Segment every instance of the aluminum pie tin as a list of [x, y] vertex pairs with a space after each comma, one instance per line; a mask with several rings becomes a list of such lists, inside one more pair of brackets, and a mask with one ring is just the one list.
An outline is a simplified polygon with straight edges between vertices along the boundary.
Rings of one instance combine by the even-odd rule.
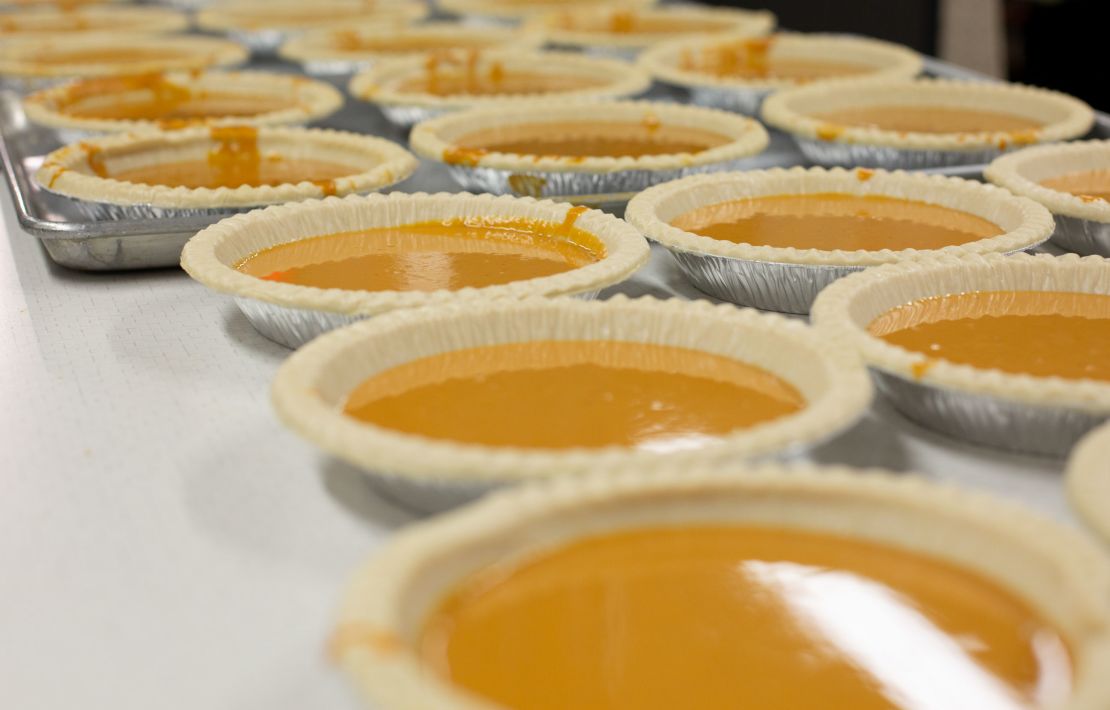
[[911, 170], [987, 164], [1003, 153], [1000, 149], [978, 150], [914, 150], [885, 146], [834, 142], [799, 136], [793, 136], [798, 148], [808, 162], [824, 166], [848, 166], [878, 168], [890, 170]]
[[[722, 300], [759, 309], [806, 315], [820, 292], [837, 280], [875, 265], [944, 254], [984, 252], [1010, 254], [1032, 249], [1047, 240], [1053, 228], [1052, 216], [1037, 203], [974, 181], [943, 176], [895, 172], [794, 167], [790, 168], [696, 176], [650, 188], [631, 199], [624, 217], [651, 240], [667, 249], [686, 278], [699, 290]], [[872, 195], [926, 202], [982, 216], [998, 224], [1002, 235], [939, 250], [855, 251], [781, 248], [738, 244], [695, 234], [672, 226], [671, 221], [687, 212], [712, 205], [752, 197], [826, 193]]]
[[812, 321], [828, 337], [858, 350], [870, 369], [877, 389], [905, 416], [927, 428], [976, 444], [1020, 453], [1056, 457], [1064, 457], [1085, 434], [1110, 417], [1110, 384], [1101, 381], [1029, 376], [957, 364], [894, 346], [866, 331], [870, 323], [882, 313], [922, 298], [967, 292], [1021, 290], [1101, 293], [1110, 295], [1110, 262], [1096, 257], [1032, 255], [962, 255], [880, 266], [848, 277], [824, 290], [813, 306]]
[[[569, 296], [592, 300], [601, 289], [630, 277], [649, 258], [649, 246], [636, 231], [612, 215], [548, 201], [492, 195], [403, 193], [396, 192], [386, 195], [315, 200], [276, 206], [227, 219], [198, 233], [183, 249], [181, 264], [195, 279], [218, 291], [230, 294], [248, 321], [265, 337], [293, 349], [325, 332], [390, 311], [457, 302], [474, 302], [495, 299], [513, 300], [534, 296]], [[235, 267], [244, 259], [268, 247], [314, 237], [374, 228], [447, 220], [476, 218], [528, 219], [557, 225], [572, 217], [576, 226], [594, 236], [604, 245], [605, 254], [599, 261], [558, 274], [481, 288], [430, 291], [354, 291], [318, 288], [266, 281], [241, 272]]]
[[[582, 302], [564, 298], [488, 301], [400, 311], [324, 335], [293, 355], [280, 369], [273, 386], [273, 403], [283, 421], [300, 434], [367, 475], [373, 486], [385, 496], [421, 512], [439, 511], [474, 498], [494, 488], [541, 479], [577, 475], [601, 466], [671, 463], [680, 468], [697, 464], [718, 465], [746, 460], [790, 458], [850, 427], [868, 407], [872, 391], [865, 372], [851, 352], [824, 342], [808, 327], [794, 320], [705, 302], [617, 296], [607, 301]], [[727, 435], [710, 445], [661, 452], [626, 446], [556, 449], [477, 445], [405, 434], [352, 419], [341, 412], [344, 400], [366, 377], [436, 354], [499, 344], [551, 340], [613, 340], [680, 347], [717, 354], [764, 368], [796, 386], [807, 405], [793, 414]]]
[[984, 176], [991, 182], [1042, 204], [1052, 212], [1056, 219], [1056, 230], [1051, 240], [1056, 246], [1077, 254], [1110, 257], [1110, 202], [1093, 196], [1081, 196], [1048, 188], [1042, 185], [1042, 181], [1075, 173], [1110, 170], [1110, 141], [1093, 140], [1034, 147], [1011, 153], [997, 159], [984, 170]]

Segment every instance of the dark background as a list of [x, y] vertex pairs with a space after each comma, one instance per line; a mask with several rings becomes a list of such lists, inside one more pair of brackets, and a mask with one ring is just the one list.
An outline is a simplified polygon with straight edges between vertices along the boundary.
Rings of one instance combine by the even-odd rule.
[[[1110, 82], [1100, 74], [1110, 63], [1110, 0], [1005, 0], [1009, 80], [1060, 90], [1080, 97], [1099, 110], [1110, 110]], [[738, 2], [726, 0], [708, 0], [719, 5], [766, 8], [776, 13], [783, 28], [800, 31], [850, 32], [881, 38], [907, 45], [924, 53], [935, 55], [937, 50], [938, 0], [763, 0], [759, 2]], [[976, 2], [980, 0], [959, 0], [963, 2]]]

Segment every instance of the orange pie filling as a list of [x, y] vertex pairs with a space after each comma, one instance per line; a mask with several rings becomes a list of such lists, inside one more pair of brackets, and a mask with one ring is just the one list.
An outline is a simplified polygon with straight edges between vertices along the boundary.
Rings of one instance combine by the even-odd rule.
[[581, 32], [605, 34], [622, 34], [667, 35], [717, 32], [733, 27], [735, 23], [717, 19], [701, 19], [660, 15], [645, 15], [629, 10], [614, 10], [606, 16], [596, 17], [582, 17], [567, 13], [562, 14], [552, 23], [557, 29]]
[[1035, 131], [1044, 127], [1043, 122], [1014, 114], [988, 110], [937, 106], [882, 105], [876, 106], [866, 106], [816, 113], [813, 117], [835, 125], [877, 129], [887, 131], [941, 134], [946, 133], [992, 133], [1005, 132], [1016, 133], [1014, 141], [1020, 143], [1024, 135], [1033, 141]]
[[240, 271], [264, 279], [312, 287], [367, 291], [429, 291], [484, 287], [557, 274], [596, 262], [605, 255], [604, 245], [593, 235], [567, 224], [560, 225], [527, 220], [446, 220], [325, 235], [278, 245], [249, 256], [236, 266]]
[[1110, 201], [1110, 169], [1098, 169], [1072, 172], [1044, 180], [1039, 183], [1043, 187], [1058, 191], [1072, 194], [1089, 201], [1098, 200]]
[[608, 80], [604, 77], [596, 77], [548, 72], [537, 72], [506, 68], [501, 61], [493, 61], [484, 66], [478, 63], [479, 54], [474, 50], [462, 63], [451, 57], [435, 55], [429, 56], [422, 72], [415, 76], [401, 80], [392, 88], [403, 93], [423, 93], [441, 96], [456, 96], [521, 95], [575, 91], [604, 85]]
[[869, 332], [894, 345], [929, 356], [930, 361], [943, 360], [984, 369], [997, 369], [1008, 373], [1110, 381], [1110, 295], [1069, 292], [1035, 291], [977, 291], [922, 299], [893, 309], [881, 315], [869, 325]]
[[463, 443], [538, 449], [620, 446], [659, 451], [695, 448], [710, 444], [730, 433], [800, 411], [806, 404], [794, 386], [766, 370], [735, 359], [684, 348], [622, 341], [589, 340], [585, 341], [542, 341], [485, 346], [426, 357], [370, 377], [351, 393], [343, 409], [347, 415], [394, 431]]
[[463, 135], [454, 141], [454, 147], [446, 152], [444, 158], [447, 163], [472, 163], [486, 153], [494, 152], [543, 157], [636, 157], [700, 152], [732, 142], [730, 137], [702, 129], [660, 123], [657, 119], [634, 122], [568, 122], [515, 125], [474, 131]]
[[444, 679], [502, 707], [519, 710], [725, 708], [851, 708], [855, 710], [916, 710], [967, 707], [1013, 710], [1057, 705], [1071, 694], [1072, 670], [1067, 640], [1026, 603], [988, 579], [940, 559], [873, 542], [821, 533], [751, 525], [705, 524], [625, 530], [577, 540], [518, 562], [497, 564], [470, 575], [435, 606], [426, 619], [417, 642], [422, 663]]
[[1003, 230], [997, 225], [969, 213], [928, 203], [874, 195], [862, 196], [839, 193], [817, 193], [800, 195], [775, 195], [754, 197], [708, 205], [680, 215], [671, 222], [673, 227], [711, 238], [756, 246], [828, 250], [936, 249], [970, 242], [1002, 234]]

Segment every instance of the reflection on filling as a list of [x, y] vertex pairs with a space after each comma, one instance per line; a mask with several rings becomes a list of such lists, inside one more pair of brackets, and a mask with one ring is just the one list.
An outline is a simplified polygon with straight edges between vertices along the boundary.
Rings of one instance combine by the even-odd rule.
[[973, 292], [922, 299], [888, 311], [870, 323], [869, 332], [894, 345], [927, 355], [931, 358], [1011, 373], [1079, 379], [1083, 378], [1110, 381], [1110, 296], [1101, 294], [1040, 291], [988, 291]]
[[579, 540], [516, 565], [496, 565], [474, 573], [438, 604], [426, 621], [418, 644], [423, 660], [433, 671], [500, 706], [519, 710], [725, 708], [850, 708], [854, 710], [950, 710], [957, 708], [1012, 710], [1056, 705], [1070, 695], [1071, 663], [1065, 639], [1024, 603], [990, 581], [944, 561], [869, 542], [825, 534], [747, 525], [635, 529]]
[[478, 54], [475, 50], [462, 62], [438, 55], [429, 56], [422, 72], [416, 76], [399, 81], [395, 87], [397, 91], [424, 93], [441, 96], [458, 95], [486, 96], [491, 95], [515, 95], [573, 91], [604, 85], [607, 81], [605, 77], [590, 77], [578, 75], [532, 72], [508, 69], [500, 62], [496, 61], [483, 65], [478, 62]]
[[790, 384], [766, 370], [734, 359], [678, 347], [602, 340], [598, 341], [543, 341], [498, 345], [455, 351], [414, 361], [370, 377], [351, 393], [344, 410], [349, 416], [394, 430], [444, 440], [485, 445], [553, 449], [618, 445], [660, 451], [697, 448], [731, 432], [794, 413], [805, 405], [801, 396]]
[[489, 286], [556, 274], [591, 264], [604, 256], [604, 247], [595, 236], [572, 226], [522, 220], [489, 222], [455, 220], [443, 222], [431, 222], [326, 235], [282, 244], [262, 251], [244, 260], [236, 268], [255, 277], [305, 286], [370, 291], [429, 291]]
[[444, 157], [447, 162], [466, 163], [486, 153], [495, 152], [539, 156], [592, 157], [637, 157], [653, 155], [696, 153], [731, 142], [729, 137], [701, 129], [662, 124], [656, 119], [637, 122], [600, 122], [524, 124], [479, 130], [461, 136], [454, 142], [458, 147]]
[[1092, 201], [1096, 199], [1110, 201], [1110, 169], [1099, 169], [1073, 172], [1044, 180], [1039, 183], [1043, 187], [1072, 194]]
[[1017, 115], [987, 110], [922, 105], [918, 106], [866, 106], [815, 113], [813, 117], [838, 125], [902, 132], [933, 133], [961, 133], [1033, 131], [1044, 127], [1043, 122]]
[[[217, 127], [210, 130], [210, 134], [215, 144], [205, 159], [156, 163], [112, 170], [111, 177], [117, 180], [142, 184], [193, 188], [208, 188], [273, 185], [289, 183], [314, 182], [327, 194], [334, 194], [336, 190], [335, 179], [360, 173], [362, 169], [338, 163], [312, 159], [288, 159], [276, 154], [261, 154], [257, 142], [257, 130], [252, 127]], [[89, 154], [89, 164], [98, 175], [106, 178], [108, 174], [96, 154]]]
[[805, 195], [777, 195], [748, 198], [705, 206], [679, 216], [670, 223], [676, 228], [716, 239], [759, 246], [830, 250], [935, 249], [966, 243], [1001, 234], [1003, 230], [995, 224], [969, 213], [922, 202], [872, 195], [864, 196], [836, 193], [818, 193]]
[[685, 50], [679, 58], [679, 67], [685, 70], [713, 75], [724, 78], [786, 80], [802, 83], [815, 80], [863, 74], [874, 70], [869, 66], [842, 62], [784, 56], [773, 51], [777, 41], [773, 38], [758, 38], [736, 43], [710, 46], [697, 50]]

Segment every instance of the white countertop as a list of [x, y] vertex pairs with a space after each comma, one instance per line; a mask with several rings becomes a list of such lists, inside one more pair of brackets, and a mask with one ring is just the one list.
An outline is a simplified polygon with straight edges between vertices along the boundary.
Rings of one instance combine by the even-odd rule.
[[[173, 270], [89, 275], [54, 267], [35, 239], [19, 230], [6, 195], [1, 200], [6, 236], [0, 236], [0, 565], [0, 707], [16, 710], [312, 710], [359, 708], [340, 675], [327, 664], [323, 648], [340, 588], [355, 566], [392, 532], [413, 518], [377, 497], [354, 471], [323, 456], [279, 425], [268, 404], [268, 384], [287, 351], [256, 334], [231, 303]], [[861, 425], [813, 455], [818, 460], [916, 471], [1019, 499], [1059, 519], [1071, 521], [1060, 482], [1061, 462], [1010, 456], [964, 445], [914, 426], [880, 402]], [[622, 289], [625, 293], [697, 296], [659, 252], [648, 268]]]

